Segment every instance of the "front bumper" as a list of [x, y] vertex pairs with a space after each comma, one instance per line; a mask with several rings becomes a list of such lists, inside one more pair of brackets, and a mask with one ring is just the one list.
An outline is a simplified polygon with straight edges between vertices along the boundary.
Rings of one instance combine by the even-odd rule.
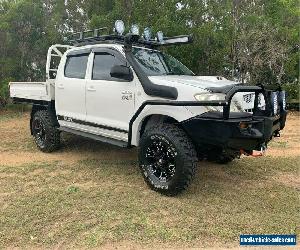
[[278, 132], [284, 128], [287, 114], [287, 111], [283, 110], [280, 115], [270, 116], [253, 115], [245, 112], [231, 112], [228, 119], [223, 119], [223, 112], [208, 112], [185, 121], [181, 122], [181, 124], [184, 129], [197, 146], [203, 146], [207, 145], [220, 147], [224, 149], [241, 150], [249, 151], [254, 150], [260, 150], [262, 146], [267, 144], [272, 138], [272, 136], [278, 134]]

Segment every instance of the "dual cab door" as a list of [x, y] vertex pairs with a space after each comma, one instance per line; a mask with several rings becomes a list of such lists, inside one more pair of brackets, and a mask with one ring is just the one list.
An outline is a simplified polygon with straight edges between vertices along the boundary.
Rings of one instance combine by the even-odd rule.
[[106, 48], [98, 48], [92, 51], [79, 51], [68, 53], [63, 73], [59, 71], [56, 83], [56, 109], [60, 124], [62, 126], [111, 137], [118, 139], [126, 139], [129, 127], [129, 123], [134, 111], [134, 94], [135, 86], [134, 81], [129, 82], [125, 80], [111, 77], [110, 72], [112, 67], [116, 65], [127, 65], [126, 59], [117, 50]]

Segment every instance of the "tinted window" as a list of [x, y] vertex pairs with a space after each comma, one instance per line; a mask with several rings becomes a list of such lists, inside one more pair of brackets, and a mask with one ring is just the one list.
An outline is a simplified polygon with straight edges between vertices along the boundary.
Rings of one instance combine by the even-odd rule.
[[92, 79], [97, 80], [114, 80], [121, 81], [118, 79], [112, 78], [110, 75], [111, 68], [116, 65], [123, 65], [125, 64], [113, 55], [105, 52], [102, 53], [99, 53], [95, 54], [93, 69], [92, 75]]
[[65, 76], [69, 78], [75, 78], [84, 79], [85, 77], [86, 70], [88, 58], [88, 56], [90, 55], [87, 54], [83, 55], [69, 56], [67, 59], [65, 69]]

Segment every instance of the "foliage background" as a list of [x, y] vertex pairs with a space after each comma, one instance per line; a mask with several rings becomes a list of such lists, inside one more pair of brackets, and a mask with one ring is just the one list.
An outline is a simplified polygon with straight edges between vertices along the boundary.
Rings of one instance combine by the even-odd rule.
[[49, 46], [56, 43], [63, 43], [63, 38], [73, 31], [80, 31], [89, 28], [112, 27], [116, 19], [123, 19], [128, 27], [133, 23], [138, 23], [140, 27], [151, 26], [154, 32], [161, 30], [168, 36], [184, 34], [193, 34], [195, 42], [191, 45], [169, 48], [168, 52], [175, 56], [199, 75], [221, 75], [245, 83], [283, 84], [290, 93], [290, 98], [299, 99], [299, 36], [300, 24], [299, 19], [300, 9], [299, 0], [162, 0], [16, 0], [0, 0], [0, 107], [6, 105], [8, 101], [8, 89], [7, 85], [9, 81], [35, 81], [44, 80], [46, 54]]

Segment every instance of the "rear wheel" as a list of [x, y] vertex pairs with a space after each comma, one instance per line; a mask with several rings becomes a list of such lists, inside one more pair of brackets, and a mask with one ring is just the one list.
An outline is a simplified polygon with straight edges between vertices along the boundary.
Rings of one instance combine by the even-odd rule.
[[32, 132], [33, 135], [36, 143], [39, 149], [44, 152], [51, 152], [55, 150], [59, 147], [60, 143], [60, 133], [57, 129], [56, 126], [51, 118], [51, 115], [46, 110], [42, 110], [36, 112], [33, 117], [31, 126]]
[[152, 189], [165, 195], [174, 196], [187, 189], [195, 173], [196, 166], [197, 162], [196, 151], [191, 141], [185, 133], [185, 132], [178, 127], [172, 124], [160, 124], [162, 125], [152, 126], [147, 128], [141, 138], [139, 150], [139, 162], [142, 173], [146, 182], [150, 187]]

